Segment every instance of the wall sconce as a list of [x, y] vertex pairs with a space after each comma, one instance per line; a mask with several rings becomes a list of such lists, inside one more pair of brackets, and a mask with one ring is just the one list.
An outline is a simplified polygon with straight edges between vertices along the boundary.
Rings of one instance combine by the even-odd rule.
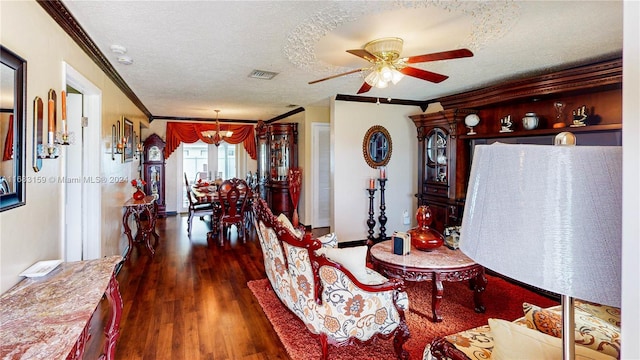
[[[50, 89], [48, 95], [48, 110], [47, 115], [48, 119], [47, 140], [45, 144], [42, 136], [38, 136], [38, 157], [46, 159], [54, 159], [59, 157], [60, 153], [59, 145], [55, 140], [54, 136], [56, 129], [56, 94], [54, 89]], [[44, 121], [39, 110], [38, 114], [39, 119], [42, 123]]]
[[115, 154], [123, 154], [127, 146], [128, 140], [122, 133], [121, 121], [117, 120], [116, 124], [112, 125], [112, 160], [115, 160]]
[[135, 147], [134, 152], [134, 157], [136, 160], [140, 158], [140, 154], [141, 154], [143, 150], [143, 146], [138, 135], [137, 135], [134, 130], [134, 143]]
[[56, 142], [61, 145], [69, 145], [75, 143], [74, 134], [68, 131], [67, 119], [66, 104], [66, 91], [61, 91], [62, 100], [61, 98], [62, 110], [61, 120], [62, 122], [62, 131], [56, 132]]

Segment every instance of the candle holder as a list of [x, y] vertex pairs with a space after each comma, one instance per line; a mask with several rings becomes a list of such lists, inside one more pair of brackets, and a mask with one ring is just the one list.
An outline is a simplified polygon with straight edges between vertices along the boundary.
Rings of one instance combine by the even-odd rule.
[[373, 235], [374, 233], [374, 229], [376, 222], [374, 219], [374, 215], [373, 200], [377, 189], [373, 188], [367, 189], [369, 196], [369, 211], [368, 213], [369, 217], [367, 221], [368, 231], [367, 242], [367, 246], [371, 246], [374, 244], [375, 238]]
[[385, 213], [386, 208], [384, 195], [385, 191], [385, 187], [387, 179], [385, 178], [379, 178], [378, 180], [380, 184], [381, 195], [380, 206], [380, 214], [378, 218], [380, 225], [380, 233], [377, 241], [383, 241], [387, 239], [385, 232], [387, 227], [385, 227], [387, 220]]

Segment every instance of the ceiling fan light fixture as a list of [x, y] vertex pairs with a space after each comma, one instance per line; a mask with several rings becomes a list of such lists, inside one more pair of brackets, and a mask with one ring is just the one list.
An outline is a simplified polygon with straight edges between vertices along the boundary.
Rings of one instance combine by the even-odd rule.
[[401, 38], [393, 37], [386, 38], [382, 38], [371, 41], [364, 45], [364, 49], [369, 52], [386, 61], [392, 61], [397, 59], [402, 51], [403, 45], [403, 41]]

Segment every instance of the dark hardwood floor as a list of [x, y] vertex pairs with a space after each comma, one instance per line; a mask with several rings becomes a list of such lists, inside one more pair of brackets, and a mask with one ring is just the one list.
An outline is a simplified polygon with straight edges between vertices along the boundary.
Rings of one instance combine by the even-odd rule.
[[[258, 303], [247, 286], [247, 281], [266, 278], [259, 242], [253, 228], [246, 232], [246, 242], [238, 238], [233, 227], [230, 238], [221, 246], [216, 238], [208, 240], [206, 235], [210, 228], [209, 222], [194, 218], [191, 240], [187, 237], [186, 216], [175, 216], [157, 220], [157, 231], [161, 238], [153, 258], [143, 246], [136, 246], [117, 276], [124, 304], [119, 338], [116, 349], [116, 359], [290, 359]], [[92, 321], [92, 337], [85, 354], [85, 359], [97, 359], [104, 343], [102, 331], [108, 312], [104, 299]]]

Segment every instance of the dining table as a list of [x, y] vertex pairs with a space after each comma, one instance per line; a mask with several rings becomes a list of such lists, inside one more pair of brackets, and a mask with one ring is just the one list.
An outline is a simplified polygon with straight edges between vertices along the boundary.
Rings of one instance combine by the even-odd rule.
[[195, 198], [198, 203], [218, 203], [218, 198], [217, 185], [211, 183], [205, 182], [197, 183], [191, 186], [191, 191]]

